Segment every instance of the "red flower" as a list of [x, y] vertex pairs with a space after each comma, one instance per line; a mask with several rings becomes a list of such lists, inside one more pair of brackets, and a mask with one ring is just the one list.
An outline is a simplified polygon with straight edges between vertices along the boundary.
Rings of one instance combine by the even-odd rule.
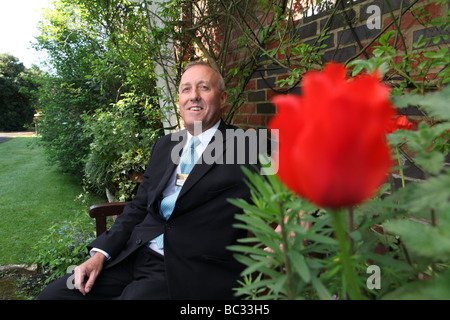
[[400, 129], [407, 130], [408, 130], [412, 127], [413, 123], [407, 121], [407, 117], [405, 115], [401, 115], [391, 120], [386, 130], [386, 134], [387, 132], [388, 134]]
[[380, 82], [377, 75], [365, 75], [347, 81], [345, 67], [334, 63], [326, 66], [323, 72], [312, 71], [305, 74], [302, 87], [303, 96], [276, 96], [273, 101], [279, 112], [268, 125], [272, 129], [278, 129], [279, 136], [278, 161], [278, 176], [290, 189], [321, 207], [338, 208], [358, 204], [372, 196], [385, 179], [391, 164], [390, 151], [385, 138], [385, 131], [395, 112], [388, 99], [389, 89]]

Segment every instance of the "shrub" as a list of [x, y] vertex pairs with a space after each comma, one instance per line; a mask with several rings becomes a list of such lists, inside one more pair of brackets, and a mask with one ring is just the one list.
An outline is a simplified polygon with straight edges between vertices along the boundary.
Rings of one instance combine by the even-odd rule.
[[88, 137], [84, 135], [84, 120], [80, 115], [88, 110], [90, 105], [90, 97], [89, 93], [66, 82], [60, 79], [49, 77], [43, 78], [40, 99], [41, 110], [43, 114], [38, 124], [39, 132], [42, 138], [41, 141], [46, 151], [50, 163], [57, 164], [63, 172], [69, 173], [80, 176], [84, 169], [85, 160], [89, 152], [89, 145], [90, 141]]
[[86, 244], [94, 240], [95, 236], [94, 223], [87, 215], [83, 213], [70, 220], [66, 220], [53, 225], [49, 229], [49, 233], [43, 236], [41, 240], [37, 243], [35, 249], [38, 250], [39, 254], [34, 263], [41, 269], [51, 273], [47, 281], [48, 282], [56, 278], [59, 278], [65, 275], [71, 266], [80, 264], [84, 262], [88, 256]]
[[128, 93], [117, 103], [112, 105], [109, 109], [98, 109], [92, 117], [85, 116], [85, 126], [86, 134], [92, 142], [90, 146], [90, 153], [87, 159], [85, 170], [85, 176], [87, 184], [103, 192], [106, 188], [118, 198], [123, 201], [128, 200], [134, 193], [136, 184], [128, 178], [134, 173], [143, 173], [148, 162], [152, 146], [161, 133], [161, 125], [159, 119], [159, 109], [153, 107], [149, 100], [143, 95]]

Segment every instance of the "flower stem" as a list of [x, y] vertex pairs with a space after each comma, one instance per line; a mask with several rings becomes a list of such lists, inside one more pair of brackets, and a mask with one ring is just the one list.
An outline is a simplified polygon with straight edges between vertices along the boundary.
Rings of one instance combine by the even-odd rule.
[[398, 163], [400, 168], [399, 170], [400, 170], [402, 186], [404, 189], [405, 185], [405, 180], [404, 176], [403, 167], [400, 154], [399, 152], [399, 148], [397, 147], [396, 146], [396, 151]]
[[345, 229], [342, 217], [341, 211], [337, 211], [332, 213], [333, 221], [333, 226], [336, 238], [338, 242], [340, 253], [340, 261], [342, 265], [343, 270], [343, 274], [347, 283], [348, 287], [348, 292], [350, 299], [355, 300], [361, 299], [361, 296], [357, 280], [356, 275], [352, 267], [350, 257], [350, 244], [346, 235]]
[[[283, 242], [283, 246], [282, 250], [283, 254], [283, 258], [285, 263], [287, 278], [286, 283], [287, 281], [288, 299], [294, 299], [293, 289], [292, 278], [292, 274], [290, 261], [287, 255], [288, 245], [289, 247], [288, 239], [285, 227], [285, 220], [284, 222], [285, 217], [286, 216], [282, 215], [280, 221], [281, 230], [281, 234]], [[279, 203], [280, 213], [283, 213], [283, 206], [281, 202]]]
[[348, 239], [350, 246], [350, 253], [353, 254], [353, 241], [351, 237], [350, 238], [350, 233], [353, 232], [354, 227], [353, 220], [353, 208], [351, 207], [348, 208], [347, 218], [348, 228], [347, 226], [348, 232]]

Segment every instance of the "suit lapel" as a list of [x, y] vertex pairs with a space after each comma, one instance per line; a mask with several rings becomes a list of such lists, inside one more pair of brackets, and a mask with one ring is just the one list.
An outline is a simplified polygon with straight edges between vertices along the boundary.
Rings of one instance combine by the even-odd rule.
[[214, 136], [197, 163], [192, 170], [188, 178], [185, 182], [179, 194], [178, 199], [182, 198], [208, 171], [212, 168], [218, 163], [223, 163], [223, 159], [225, 150], [226, 142], [226, 130], [227, 126], [222, 120]]
[[186, 142], [186, 131], [183, 130], [179, 132], [173, 133], [170, 142], [166, 144], [164, 152], [168, 152], [165, 156], [165, 161], [163, 161], [165, 168], [160, 172], [164, 172], [160, 179], [156, 189], [156, 194], [162, 194], [167, 185], [169, 180], [174, 172], [179, 162], [180, 157], [181, 153], [183, 147]]

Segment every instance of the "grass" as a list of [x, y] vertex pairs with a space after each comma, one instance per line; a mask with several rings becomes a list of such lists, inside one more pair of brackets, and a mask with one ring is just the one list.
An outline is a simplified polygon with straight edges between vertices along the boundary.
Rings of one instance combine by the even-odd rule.
[[106, 202], [103, 198], [90, 196], [85, 203], [77, 199], [83, 192], [81, 184], [75, 177], [61, 173], [55, 166], [50, 166], [47, 162], [44, 150], [36, 144], [38, 137], [18, 137], [0, 144], [0, 265], [13, 264], [31, 264], [38, 254], [33, 248], [40, 239], [48, 233], [48, 229], [56, 223], [67, 220], [85, 213], [86, 219], [90, 219], [87, 215], [87, 208], [94, 203]]

